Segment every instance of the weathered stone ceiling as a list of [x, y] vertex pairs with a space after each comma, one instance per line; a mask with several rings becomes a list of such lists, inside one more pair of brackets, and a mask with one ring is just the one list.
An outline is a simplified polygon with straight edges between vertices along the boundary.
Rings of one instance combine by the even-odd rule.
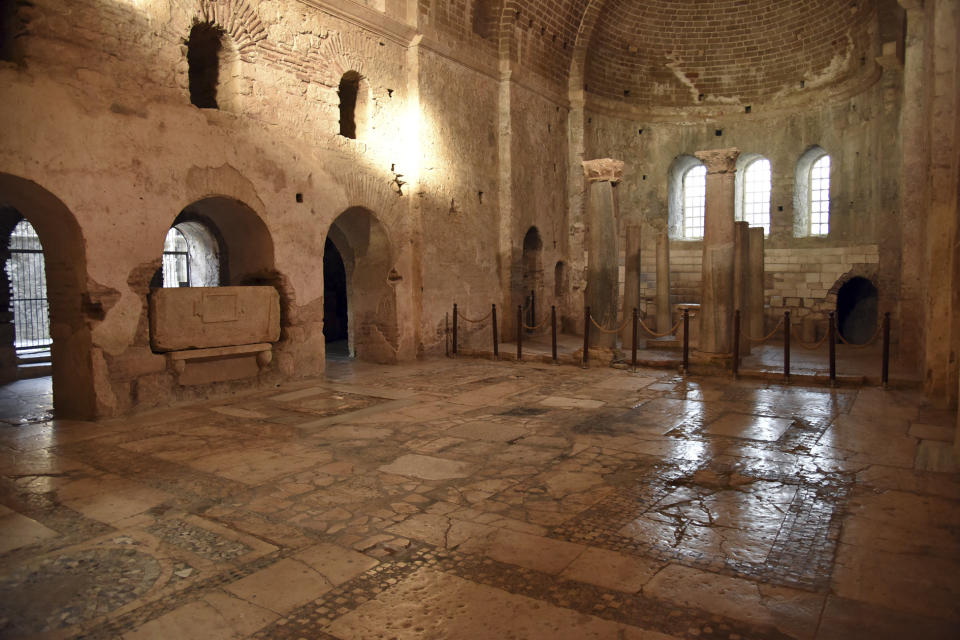
[[583, 80], [590, 94], [638, 104], [680, 106], [703, 104], [764, 102], [792, 92], [834, 86], [869, 70], [874, 56], [878, 55], [877, 8], [888, 0], [419, 0], [421, 18], [439, 28], [480, 35], [498, 49], [501, 55], [560, 84], [566, 83], [573, 69], [583, 64]]
[[761, 101], [799, 88], [802, 80], [806, 89], [842, 81], [856, 74], [875, 54], [875, 36], [871, 36], [875, 4], [866, 0], [607, 0], [588, 48], [585, 81], [591, 93], [643, 103], [667, 105], [688, 105], [700, 102]]

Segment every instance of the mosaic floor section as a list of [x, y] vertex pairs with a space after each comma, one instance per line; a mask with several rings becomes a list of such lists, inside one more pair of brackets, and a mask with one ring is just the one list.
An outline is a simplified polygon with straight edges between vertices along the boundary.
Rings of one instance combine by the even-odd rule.
[[788, 386], [725, 378], [683, 378], [667, 370], [581, 369], [538, 364], [444, 359], [391, 367], [331, 361], [327, 378], [95, 423], [53, 421], [39, 408], [0, 424], [0, 638], [313, 638], [324, 639], [531, 638], [960, 638], [960, 476], [946, 464], [956, 415], [928, 407], [914, 390]]

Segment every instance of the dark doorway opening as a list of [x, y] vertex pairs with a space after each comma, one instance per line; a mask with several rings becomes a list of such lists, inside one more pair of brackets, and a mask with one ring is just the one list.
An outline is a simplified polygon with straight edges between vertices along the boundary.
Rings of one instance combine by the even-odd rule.
[[870, 340], [876, 332], [877, 326], [878, 296], [877, 288], [867, 278], [856, 277], [851, 279], [840, 287], [837, 296], [837, 315], [838, 329], [842, 337], [849, 342], [856, 343], [864, 343]]
[[324, 318], [323, 331], [327, 347], [327, 356], [349, 357], [348, 334], [348, 307], [346, 271], [343, 258], [333, 242], [328, 238], [325, 243], [323, 260], [324, 274]]
[[541, 261], [543, 244], [538, 229], [531, 226], [524, 236], [521, 262], [522, 272], [521, 282], [524, 299], [524, 321], [529, 327], [538, 325], [540, 313], [536, 307], [544, 306], [542, 299], [538, 304], [538, 298], [542, 298], [541, 293], [541, 286], [543, 270]]

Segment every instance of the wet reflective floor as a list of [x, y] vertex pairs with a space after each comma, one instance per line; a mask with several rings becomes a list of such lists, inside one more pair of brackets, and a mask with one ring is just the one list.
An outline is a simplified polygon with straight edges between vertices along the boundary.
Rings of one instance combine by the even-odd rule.
[[99, 423], [50, 422], [42, 411], [0, 425], [0, 636], [62, 638], [626, 638], [955, 638], [960, 636], [960, 478], [951, 452], [956, 415], [928, 408], [915, 391], [789, 386], [725, 378], [681, 378], [666, 370], [584, 369], [537, 364], [445, 359], [391, 367], [329, 360], [327, 378]]

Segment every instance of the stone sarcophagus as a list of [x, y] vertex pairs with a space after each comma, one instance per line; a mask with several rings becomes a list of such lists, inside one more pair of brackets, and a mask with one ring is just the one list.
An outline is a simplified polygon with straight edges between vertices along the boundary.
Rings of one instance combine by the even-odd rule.
[[154, 351], [167, 353], [181, 384], [199, 384], [254, 376], [272, 360], [272, 344], [280, 337], [280, 315], [279, 294], [274, 288], [266, 286], [238, 286], [234, 287], [198, 287], [157, 289], [150, 293], [149, 312], [151, 346]]

